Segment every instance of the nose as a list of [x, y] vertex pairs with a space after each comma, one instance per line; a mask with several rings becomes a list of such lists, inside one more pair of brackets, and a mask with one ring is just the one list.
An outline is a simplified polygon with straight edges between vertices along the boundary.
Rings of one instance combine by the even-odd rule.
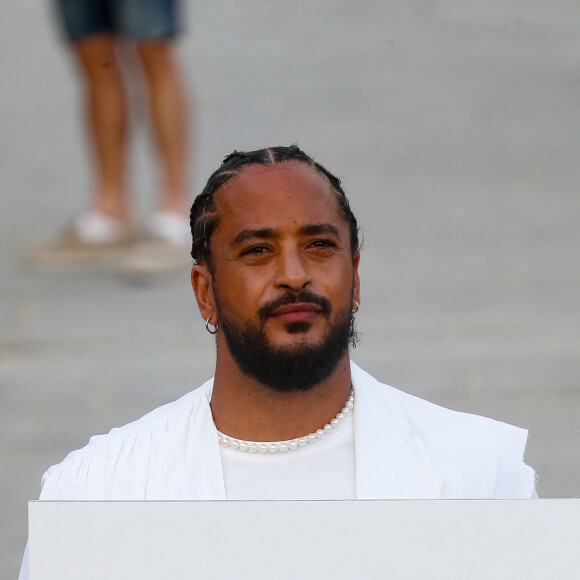
[[281, 251], [278, 259], [276, 279], [275, 282], [276, 286], [282, 288], [296, 292], [306, 287], [310, 284], [311, 280], [308, 268], [299, 252], [294, 250], [289, 250]]

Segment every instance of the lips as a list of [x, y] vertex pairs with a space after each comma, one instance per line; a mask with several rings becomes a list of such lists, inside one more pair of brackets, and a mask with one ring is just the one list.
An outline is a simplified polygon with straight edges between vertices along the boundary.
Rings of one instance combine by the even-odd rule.
[[258, 310], [258, 316], [263, 324], [272, 319], [286, 321], [308, 321], [321, 314], [325, 316], [330, 316], [331, 308], [330, 300], [323, 296], [318, 295], [307, 289], [303, 289], [297, 294], [289, 292], [280, 295], [276, 298], [263, 304]]
[[270, 315], [271, 317], [285, 322], [298, 321], [304, 321], [311, 320], [317, 316], [322, 310], [321, 306], [311, 303], [304, 302], [302, 303], [293, 303], [284, 305], [274, 310]]

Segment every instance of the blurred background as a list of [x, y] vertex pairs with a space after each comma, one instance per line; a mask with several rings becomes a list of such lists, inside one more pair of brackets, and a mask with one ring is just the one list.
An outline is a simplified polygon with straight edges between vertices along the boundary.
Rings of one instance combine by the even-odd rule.
[[[580, 496], [580, 307], [580, 32], [580, 5], [574, 0], [532, 0], [525, 2], [454, 0], [393, 2], [382, 0], [296, 0], [288, 4], [258, 0], [186, 1], [186, 31], [178, 48], [193, 109], [192, 199], [229, 151], [296, 142], [341, 178], [362, 227], [365, 243], [361, 265], [362, 301], [357, 323], [362, 339], [352, 358], [382, 381], [446, 406], [489, 416], [531, 429], [526, 461], [537, 470], [540, 497]], [[0, 273], [0, 420], [1, 580], [16, 577], [26, 537], [26, 500], [38, 498], [41, 473], [94, 435], [128, 422], [194, 388], [212, 375], [215, 348], [201, 321], [189, 284], [189, 268], [142, 279], [98, 271], [37, 272], [21, 259], [29, 245], [51, 239], [88, 200], [90, 185], [75, 67], [57, 33], [50, 2], [20, 0], [6, 6], [0, 24]], [[138, 214], [147, 215], [158, 191], [145, 114], [133, 118], [132, 189]]]

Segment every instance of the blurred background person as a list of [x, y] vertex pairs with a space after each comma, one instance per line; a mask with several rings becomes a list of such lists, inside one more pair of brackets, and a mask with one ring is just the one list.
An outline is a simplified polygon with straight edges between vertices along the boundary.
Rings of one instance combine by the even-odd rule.
[[[82, 75], [86, 124], [94, 172], [92, 197], [88, 209], [78, 215], [67, 229], [54, 243], [44, 247], [37, 257], [55, 260], [78, 257], [87, 253], [92, 256], [103, 250], [124, 249], [135, 240], [135, 224], [132, 216], [127, 172], [129, 103], [124, 76], [137, 62], [141, 63], [148, 93], [150, 116], [157, 148], [161, 185], [157, 208], [143, 230], [148, 237], [170, 247], [187, 248], [189, 241], [189, 230], [186, 167], [188, 144], [188, 119], [186, 99], [174, 52], [174, 39], [180, 29], [179, 0], [55, 0], [55, 8]], [[126, 41], [134, 45], [138, 59], [123, 59], [119, 44]]]

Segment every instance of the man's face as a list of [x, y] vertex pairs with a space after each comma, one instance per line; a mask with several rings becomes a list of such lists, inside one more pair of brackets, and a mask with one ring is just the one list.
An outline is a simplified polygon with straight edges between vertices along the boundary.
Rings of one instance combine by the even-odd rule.
[[[350, 243], [350, 232], [329, 182], [314, 169], [301, 162], [290, 162], [272, 166], [249, 166], [227, 182], [214, 196], [220, 218], [211, 240], [213, 267], [213, 292], [220, 323], [229, 349], [243, 371], [279, 390], [309, 388], [330, 374], [347, 351], [353, 299], [359, 300], [358, 255], [353, 260]], [[305, 375], [312, 377], [313, 384], [304, 384]]]

